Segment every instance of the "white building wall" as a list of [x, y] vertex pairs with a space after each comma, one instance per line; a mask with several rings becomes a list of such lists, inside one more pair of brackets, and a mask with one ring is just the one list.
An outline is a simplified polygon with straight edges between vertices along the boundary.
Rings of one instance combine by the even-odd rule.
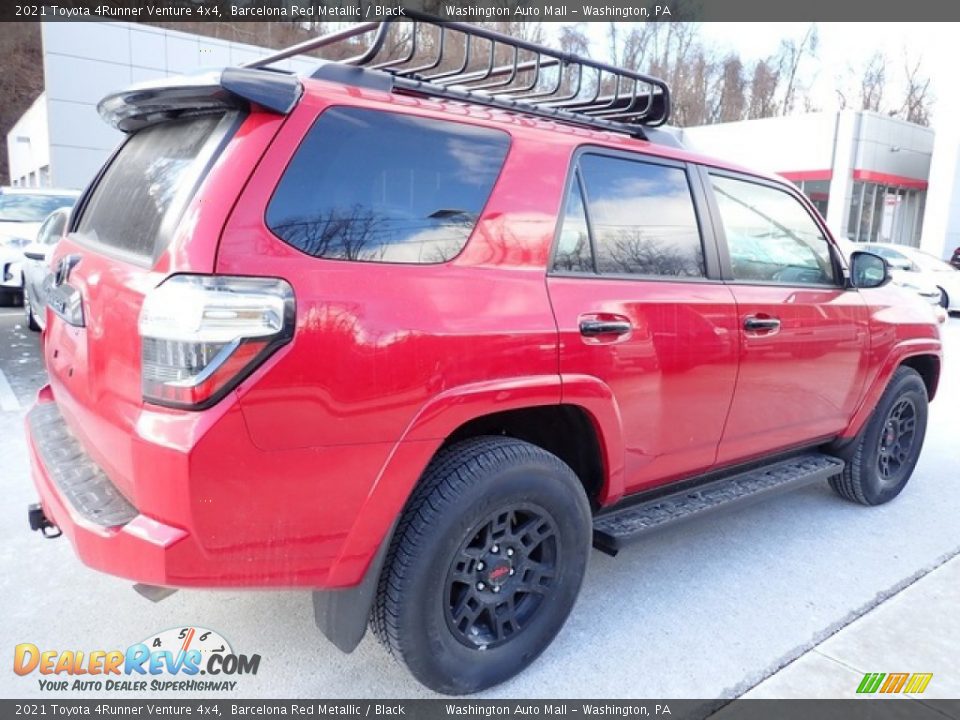
[[50, 162], [47, 103], [46, 94], [42, 93], [7, 134], [8, 165], [11, 185], [23, 187], [50, 187], [49, 168]]
[[[955, 248], [960, 247], [960, 128], [955, 121], [956, 115], [946, 114], [946, 107], [938, 104], [937, 117], [945, 117], [945, 121], [938, 124], [921, 244], [920, 248], [943, 259], [949, 259]], [[952, 90], [953, 108], [960, 110], [960, 91]]]
[[[104, 22], [62, 23], [42, 24], [45, 90], [49, 122], [49, 144], [51, 179], [55, 187], [82, 188], [89, 182], [123, 135], [103, 122], [96, 111], [96, 105], [104, 96], [140, 82], [213, 68], [235, 65], [263, 56], [269, 51], [259, 47], [136, 24]], [[305, 61], [290, 60], [277, 65], [287, 69], [304, 70], [316, 64]]]
[[832, 166], [837, 115], [833, 113], [813, 113], [804, 115], [771, 118], [686, 128], [680, 131], [681, 140], [689, 149], [749, 168], [768, 173], [829, 170]]

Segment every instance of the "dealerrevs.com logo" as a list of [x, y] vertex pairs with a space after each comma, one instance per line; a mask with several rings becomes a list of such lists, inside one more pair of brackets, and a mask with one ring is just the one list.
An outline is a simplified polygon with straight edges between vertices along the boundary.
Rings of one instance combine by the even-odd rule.
[[157, 691], [234, 691], [238, 683], [231, 678], [241, 675], [256, 675], [261, 659], [259, 654], [247, 655], [235, 653], [228, 642], [216, 632], [198, 627], [185, 627], [166, 630], [121, 650], [45, 650], [32, 643], [16, 644], [14, 655], [14, 672], [21, 676], [39, 675], [37, 681], [41, 691], [107, 691], [122, 692]]

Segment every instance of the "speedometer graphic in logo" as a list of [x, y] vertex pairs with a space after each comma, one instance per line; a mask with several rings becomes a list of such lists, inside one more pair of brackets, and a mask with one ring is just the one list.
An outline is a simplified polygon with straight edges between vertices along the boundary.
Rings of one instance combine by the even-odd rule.
[[185, 654], [190, 651], [196, 651], [200, 653], [201, 661], [196, 664], [200, 667], [206, 667], [209, 657], [214, 654], [224, 655], [233, 655], [233, 649], [223, 636], [213, 630], [196, 626], [166, 629], [141, 641], [149, 648], [151, 652], [168, 651], [175, 657], [181, 653]]

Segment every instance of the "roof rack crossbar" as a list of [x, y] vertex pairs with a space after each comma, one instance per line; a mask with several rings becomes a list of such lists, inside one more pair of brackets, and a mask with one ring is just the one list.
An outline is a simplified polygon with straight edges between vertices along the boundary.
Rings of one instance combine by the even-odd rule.
[[370, 65], [369, 69], [382, 70], [403, 65], [412, 61], [416, 55], [417, 45], [417, 33], [413, 32], [410, 36], [409, 50], [405, 56], [391, 60], [387, 60], [380, 63]]
[[[446, 28], [440, 24], [439, 29], [437, 47], [437, 54], [433, 61], [411, 68], [406, 68], [394, 74], [398, 74], [408, 76], [432, 70], [440, 66], [443, 60], [443, 53], [445, 42]], [[412, 29], [412, 33], [416, 34], [418, 30], [415, 22]], [[392, 21], [386, 21], [386, 24]]]
[[[374, 33], [365, 50], [341, 63], [391, 75], [394, 91], [440, 97], [643, 137], [644, 129], [662, 125], [668, 120], [671, 106], [669, 86], [661, 79], [514, 37], [483, 26], [459, 22], [446, 22], [421, 12], [405, 9], [406, 18], [362, 23], [297, 44], [244, 65], [257, 69], [283, 60], [346, 42], [358, 46], [357, 38]], [[389, 32], [408, 32], [385, 51]], [[435, 34], [427, 35], [428, 28], [436, 28]], [[483, 53], [483, 44], [488, 44], [489, 52]]]
[[465, 39], [463, 59], [459, 67], [453, 69], [432, 74], [423, 77], [423, 79], [433, 82], [439, 79], [461, 76], [467, 69], [470, 63], [471, 55], [472, 37], [468, 35]]
[[[516, 99], [525, 101], [548, 98], [552, 97], [559, 93], [562, 89], [564, 74], [568, 67], [560, 63], [553, 86], [540, 91], [526, 92], [517, 96]], [[540, 67], [545, 67], [542, 63]]]

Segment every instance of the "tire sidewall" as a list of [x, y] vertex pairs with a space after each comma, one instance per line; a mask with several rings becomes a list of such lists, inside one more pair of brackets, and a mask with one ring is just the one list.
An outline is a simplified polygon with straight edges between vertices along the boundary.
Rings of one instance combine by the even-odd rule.
[[[564, 473], [544, 462], [529, 461], [498, 469], [479, 482], [471, 483], [455, 502], [462, 511], [439, 514], [431, 539], [410, 563], [401, 590], [408, 595], [400, 620], [415, 643], [402, 649], [404, 659], [414, 676], [435, 690], [451, 693], [468, 693], [502, 682], [524, 669], [543, 652], [563, 625], [577, 597], [585, 570], [591, 535], [589, 507], [577, 480], [569, 469]], [[559, 560], [552, 592], [546, 597], [531, 622], [512, 639], [502, 645], [484, 650], [468, 647], [454, 636], [447, 624], [444, 605], [447, 576], [451, 561], [471, 531], [495, 511], [520, 504], [536, 505], [550, 516], [557, 530]]]
[[[915, 373], [909, 373], [895, 380], [882, 397], [864, 432], [860, 454], [860, 478], [862, 492], [869, 505], [878, 505], [890, 501], [901, 492], [909, 480], [919, 459], [924, 440], [928, 416], [928, 401], [926, 389], [921, 378]], [[894, 485], [885, 486], [879, 472], [878, 459], [880, 438], [890, 411], [898, 401], [905, 397], [912, 399], [916, 410], [915, 438], [910, 457], [906, 461], [906, 471], [900, 481]]]

